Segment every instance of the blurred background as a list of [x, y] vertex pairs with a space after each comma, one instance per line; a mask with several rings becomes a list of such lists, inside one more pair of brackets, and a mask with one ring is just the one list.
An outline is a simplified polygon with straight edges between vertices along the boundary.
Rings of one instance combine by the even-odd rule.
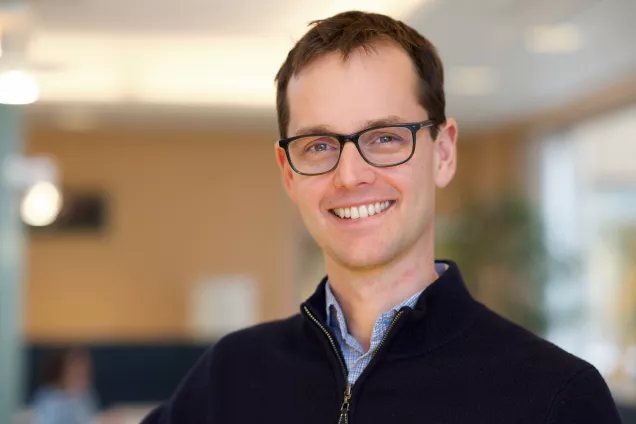
[[166, 398], [204, 350], [229, 331], [293, 314], [324, 273], [321, 254], [283, 192], [272, 150], [277, 137], [273, 78], [291, 46], [303, 34], [309, 21], [349, 9], [383, 12], [408, 22], [436, 45], [445, 64], [448, 113], [460, 126], [459, 169], [453, 184], [438, 193], [437, 257], [457, 260], [474, 295], [495, 310], [594, 364], [608, 381], [626, 423], [636, 423], [636, 25], [636, 0], [353, 0], [349, 1], [163, 0], [0, 0], [0, 422], [33, 423], [39, 404], [51, 399], [42, 386], [51, 381], [71, 381], [88, 415], [98, 414], [100, 422], [135, 423], [154, 405]]

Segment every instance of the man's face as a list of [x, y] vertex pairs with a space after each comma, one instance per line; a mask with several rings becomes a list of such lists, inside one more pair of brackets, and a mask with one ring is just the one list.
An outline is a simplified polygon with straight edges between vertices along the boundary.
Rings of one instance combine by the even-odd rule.
[[[299, 208], [304, 223], [329, 260], [351, 269], [370, 269], [388, 264], [410, 251], [431, 248], [434, 210], [434, 192], [436, 186], [445, 186], [454, 175], [456, 127], [453, 121], [449, 119], [435, 142], [431, 137], [429, 129], [421, 129], [417, 134], [415, 154], [408, 162], [394, 167], [378, 168], [366, 163], [352, 143], [346, 143], [337, 168], [327, 174], [315, 176], [298, 175], [290, 168], [283, 150], [277, 147], [277, 159], [282, 171], [287, 192]], [[308, 129], [322, 127], [330, 133], [350, 134], [374, 125], [378, 121], [392, 121], [396, 123], [420, 122], [428, 119], [427, 111], [418, 103], [418, 76], [408, 55], [398, 46], [388, 43], [375, 44], [375, 51], [355, 51], [345, 62], [338, 52], [317, 58], [291, 79], [288, 88], [288, 99], [290, 111], [288, 137], [306, 134]], [[336, 215], [339, 209], [381, 204], [385, 206], [388, 201], [390, 206], [373, 215], [360, 219], [342, 218]]]

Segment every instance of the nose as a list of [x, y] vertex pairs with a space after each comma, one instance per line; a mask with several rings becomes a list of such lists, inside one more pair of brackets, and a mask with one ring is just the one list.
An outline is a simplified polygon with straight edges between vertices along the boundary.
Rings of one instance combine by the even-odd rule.
[[348, 142], [344, 145], [337, 168], [335, 170], [335, 177], [334, 182], [337, 187], [341, 188], [352, 189], [360, 185], [373, 183], [375, 175], [372, 165], [368, 164], [360, 154], [356, 147], [353, 143]]

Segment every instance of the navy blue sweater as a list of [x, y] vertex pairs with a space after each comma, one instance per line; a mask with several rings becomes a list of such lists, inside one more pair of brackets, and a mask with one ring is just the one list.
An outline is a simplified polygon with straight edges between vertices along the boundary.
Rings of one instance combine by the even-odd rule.
[[228, 335], [222, 339], [204, 355], [168, 401], [156, 409], [144, 420], [142, 424], [334, 424], [342, 422], [364, 424], [373, 423], [482, 424], [616, 424], [621, 422], [606, 383], [593, 366], [499, 316], [472, 298], [465, 286], [455, 263], [447, 262], [450, 268], [424, 292], [414, 309], [403, 308], [374, 358], [346, 396], [346, 370], [339, 350], [325, 323], [325, 293], [323, 281], [313, 296], [301, 306], [301, 313], [285, 320], [264, 324]]

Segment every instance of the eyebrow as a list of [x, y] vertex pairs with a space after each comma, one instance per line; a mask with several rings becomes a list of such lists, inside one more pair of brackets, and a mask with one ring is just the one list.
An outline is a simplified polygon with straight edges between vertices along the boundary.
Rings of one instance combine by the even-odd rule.
[[[384, 118], [368, 120], [364, 123], [358, 131], [373, 127], [403, 123], [408, 122], [404, 119], [395, 115], [391, 115]], [[299, 128], [296, 132], [296, 136], [305, 135], [326, 134], [324, 133], [335, 134], [340, 134], [335, 131], [329, 125], [321, 124], [320, 125], [316, 125]]]

